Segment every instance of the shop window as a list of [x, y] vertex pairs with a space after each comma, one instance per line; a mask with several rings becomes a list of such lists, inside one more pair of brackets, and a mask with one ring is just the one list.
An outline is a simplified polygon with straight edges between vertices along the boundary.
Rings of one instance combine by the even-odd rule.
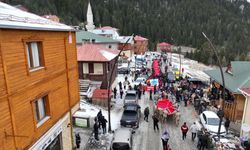
[[27, 59], [29, 70], [31, 70], [44, 66], [43, 61], [42, 44], [42, 42], [27, 42], [26, 45], [26, 51]]
[[93, 63], [89, 63], [89, 73], [94, 73], [94, 64]]
[[49, 116], [49, 111], [48, 96], [44, 96], [40, 98], [35, 100], [33, 103], [34, 103], [34, 107], [35, 119], [37, 124], [37, 128], [38, 127], [46, 121], [48, 120]]

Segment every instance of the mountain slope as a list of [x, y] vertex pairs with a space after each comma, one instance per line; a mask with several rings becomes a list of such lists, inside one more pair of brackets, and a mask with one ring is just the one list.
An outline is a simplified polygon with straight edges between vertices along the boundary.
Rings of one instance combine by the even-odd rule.
[[[205, 39], [200, 32], [206, 33], [217, 47], [219, 51], [220, 55], [224, 56], [227, 62], [235, 59], [245, 59], [246, 52], [250, 52], [250, 4], [245, 0], [91, 0], [92, 7], [96, 26], [103, 25], [108, 25], [116, 27], [120, 29], [121, 34], [126, 35], [135, 34], [139, 34], [150, 39], [150, 46], [152, 50], [158, 41], [166, 41], [178, 45], [184, 45], [198, 48], [197, 54], [191, 54], [195, 59], [200, 60], [206, 63], [213, 63], [216, 61], [209, 61], [209, 58], [205, 57], [205, 61], [198, 55], [205, 55], [210, 52], [207, 52], [208, 46]], [[76, 25], [86, 20], [87, 5], [88, 1], [84, 0], [24, 0], [20, 2], [19, 0], [7, 0], [6, 2], [13, 4], [22, 4], [32, 12], [42, 15], [45, 14], [55, 14], [59, 16], [64, 23], [69, 24]], [[213, 55], [209, 53], [210, 59], [214, 59]]]

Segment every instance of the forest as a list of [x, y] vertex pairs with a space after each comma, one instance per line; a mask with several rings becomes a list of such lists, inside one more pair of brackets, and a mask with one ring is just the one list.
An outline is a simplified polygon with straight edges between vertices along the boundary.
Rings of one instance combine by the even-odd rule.
[[[149, 39], [149, 49], [154, 50], [157, 43], [163, 41], [168, 42], [174, 45], [180, 45], [193, 47], [197, 49], [194, 53], [187, 53], [186, 56], [193, 59], [197, 60], [206, 64], [217, 64], [215, 57], [208, 43], [201, 33], [203, 32], [211, 39], [217, 50], [223, 65], [228, 65], [226, 64], [233, 60], [250, 60], [248, 55], [250, 51], [250, 4], [245, 0], [90, 0], [94, 16], [94, 21], [96, 26], [105, 26], [107, 25], [118, 28], [121, 35], [132, 35], [130, 34], [140, 35]], [[87, 7], [89, 0], [4, 0], [2, 1], [12, 5], [16, 5], [20, 4], [27, 8], [29, 11], [39, 15], [44, 15], [48, 14], [57, 15], [63, 23], [70, 25], [78, 25], [83, 26], [86, 22]]]

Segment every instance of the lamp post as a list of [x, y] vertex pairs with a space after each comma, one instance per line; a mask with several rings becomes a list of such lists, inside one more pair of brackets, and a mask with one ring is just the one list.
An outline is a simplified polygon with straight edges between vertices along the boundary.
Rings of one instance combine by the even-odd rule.
[[[127, 40], [123, 45], [123, 46], [118, 54], [117, 58], [115, 60], [114, 64], [112, 65], [111, 72], [108, 82], [108, 131], [111, 132], [111, 119], [110, 114], [111, 114], [110, 110], [111, 112], [111, 107], [110, 103], [111, 99], [110, 97], [111, 85], [113, 74], [115, 66], [116, 65], [118, 61], [118, 57], [119, 57], [122, 51], [125, 47], [127, 43], [128, 43], [131, 38], [131, 37], [127, 39]], [[133, 33], [132, 36], [133, 38]]]
[[214, 46], [211, 41], [206, 35], [203, 31], [202, 33], [203, 35], [209, 43], [215, 55], [218, 62], [219, 67], [221, 75], [222, 82], [223, 86], [222, 97], [222, 101], [220, 102], [221, 104], [221, 109], [217, 112], [219, 113], [217, 113], [220, 119], [218, 131], [218, 136], [220, 140], [220, 133], [222, 121], [224, 114], [224, 110], [223, 112], [224, 108], [225, 94], [225, 85], [224, 76], [222, 68], [221, 62], [218, 56], [218, 54]]

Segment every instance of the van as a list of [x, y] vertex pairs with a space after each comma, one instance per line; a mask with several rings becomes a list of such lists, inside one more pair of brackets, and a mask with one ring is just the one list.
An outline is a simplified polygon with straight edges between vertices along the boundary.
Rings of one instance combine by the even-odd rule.
[[121, 129], [117, 129], [114, 134], [111, 146], [111, 150], [132, 150], [132, 143], [133, 145], [132, 141], [134, 130], [127, 128], [119, 128]]

